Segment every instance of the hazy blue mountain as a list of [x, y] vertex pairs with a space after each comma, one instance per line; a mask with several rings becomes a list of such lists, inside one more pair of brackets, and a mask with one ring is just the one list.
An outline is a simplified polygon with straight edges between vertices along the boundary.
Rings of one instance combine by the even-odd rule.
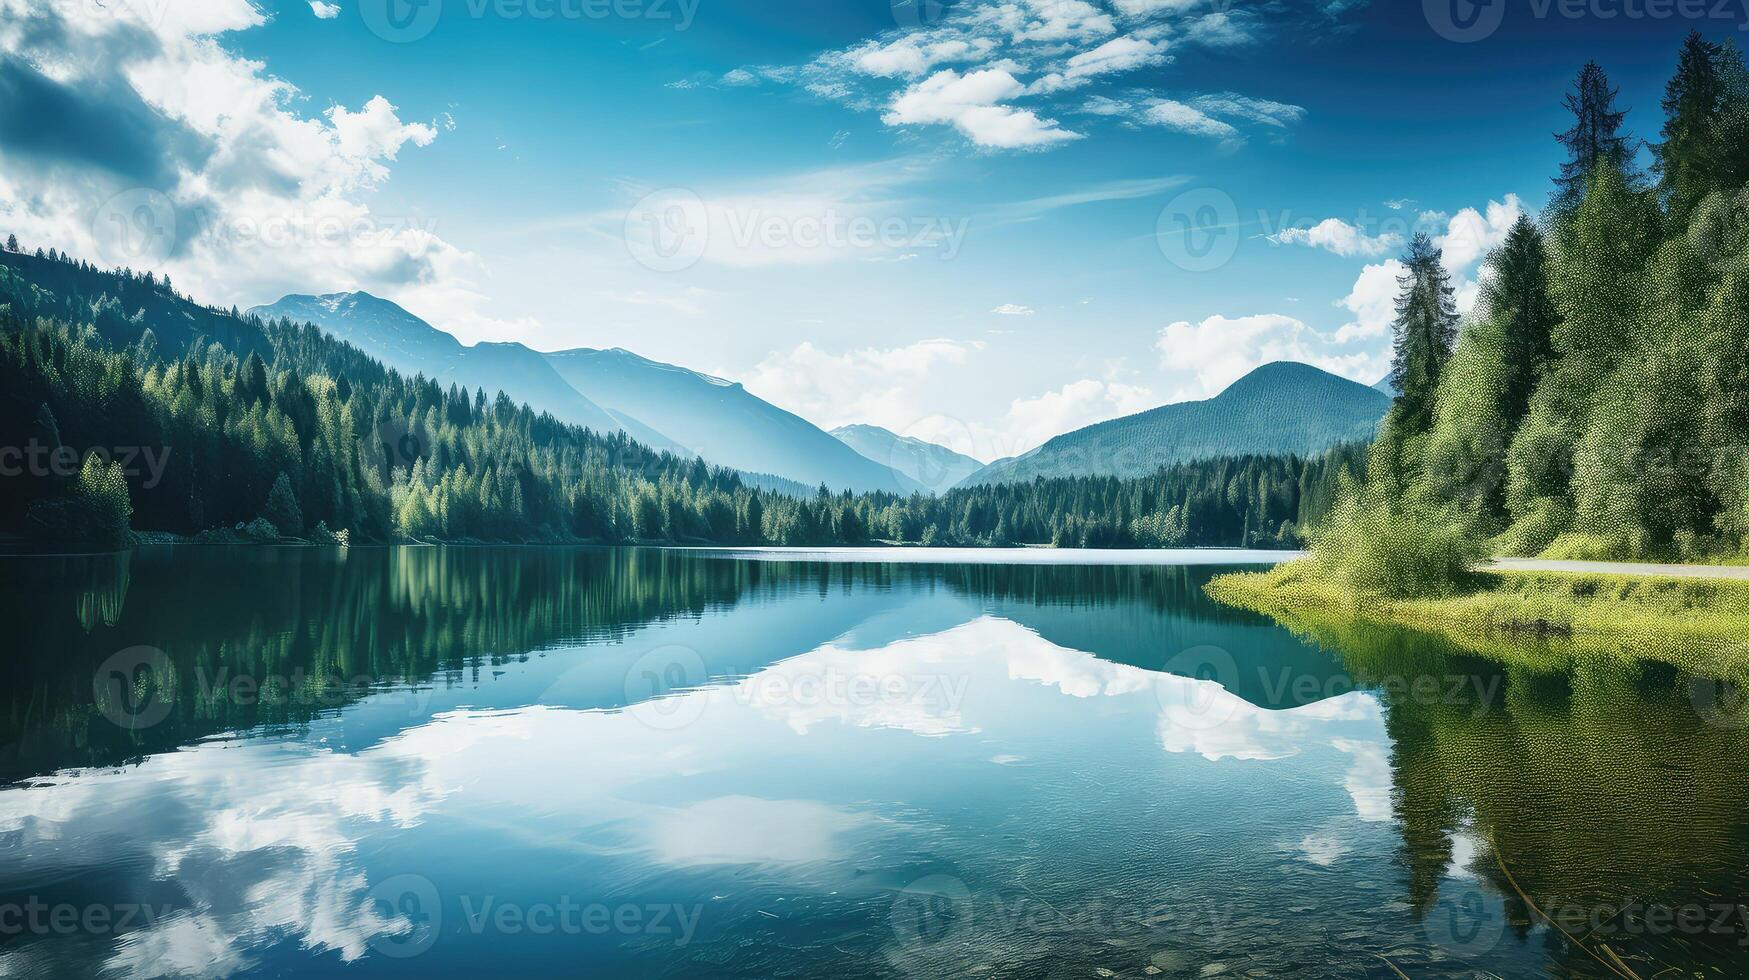
[[620, 430], [652, 448], [683, 451], [685, 447], [633, 415], [605, 408], [566, 381], [540, 353], [515, 343], [483, 343], [469, 347], [390, 301], [361, 292], [320, 296], [290, 295], [269, 306], [257, 307], [248, 312], [268, 317], [312, 323], [405, 374], [421, 373], [446, 385], [453, 382], [470, 390], [483, 389], [492, 397], [501, 390], [515, 401], [552, 414], [556, 418], [604, 432]]
[[809, 422], [748, 393], [741, 384], [651, 360], [621, 349], [578, 349], [544, 355], [565, 381], [610, 410], [626, 413], [644, 421], [713, 463], [753, 472], [772, 474], [814, 486], [824, 484], [835, 490], [882, 490], [907, 494], [921, 489], [921, 485], [875, 460], [870, 460]]
[[858, 424], [836, 428], [829, 433], [869, 460], [898, 471], [932, 492], [944, 492], [985, 466], [979, 461], [942, 446], [912, 437], [902, 436], [878, 426]]
[[1212, 399], [1168, 405], [1064, 434], [1021, 456], [995, 462], [964, 480], [964, 486], [1086, 474], [1140, 476], [1172, 463], [1237, 454], [1314, 454], [1346, 441], [1372, 439], [1391, 399], [1377, 390], [1301, 363], [1277, 362], [1260, 367]]
[[1387, 375], [1371, 387], [1383, 393], [1393, 400], [1397, 397], [1398, 391], [1393, 384], [1391, 375]]

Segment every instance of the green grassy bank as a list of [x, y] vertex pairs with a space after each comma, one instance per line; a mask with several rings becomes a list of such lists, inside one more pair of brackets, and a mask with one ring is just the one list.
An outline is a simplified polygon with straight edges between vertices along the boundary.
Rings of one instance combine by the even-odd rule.
[[1548, 666], [1578, 656], [1608, 656], [1632, 661], [1665, 663], [1693, 672], [1713, 675], [1749, 675], [1749, 582], [1641, 576], [1610, 576], [1556, 573], [1477, 572], [1452, 593], [1434, 598], [1393, 598], [1356, 589], [1309, 561], [1298, 561], [1265, 572], [1230, 574], [1211, 581], [1206, 591], [1220, 602], [1269, 615], [1296, 632], [1322, 634], [1343, 621], [1406, 627], [1442, 636], [1468, 651], [1500, 660]]

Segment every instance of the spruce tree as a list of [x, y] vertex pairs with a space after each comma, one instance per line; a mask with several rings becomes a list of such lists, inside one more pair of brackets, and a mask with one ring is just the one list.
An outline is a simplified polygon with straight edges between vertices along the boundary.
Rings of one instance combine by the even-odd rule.
[[1570, 156], [1561, 166], [1561, 173], [1555, 180], [1557, 190], [1551, 205], [1559, 213], [1570, 211], [1583, 199], [1588, 182], [1597, 168], [1605, 165], [1625, 174], [1632, 154], [1631, 138], [1621, 131], [1626, 112], [1615, 108], [1616, 89], [1611, 88], [1604, 70], [1594, 62], [1589, 62], [1580, 72], [1575, 82], [1574, 91], [1566, 96], [1564, 104], [1575, 116], [1573, 127], [1556, 136]]
[[281, 472], [274, 482], [266, 499], [262, 515], [283, 534], [297, 536], [303, 533], [303, 519], [302, 510], [292, 489], [286, 473]]
[[1500, 394], [1499, 417], [1509, 433], [1515, 430], [1527, 414], [1531, 395], [1553, 359], [1552, 334], [1561, 317], [1549, 291], [1548, 255], [1542, 233], [1528, 217], [1520, 216], [1503, 243], [1490, 258], [1491, 275], [1484, 279], [1481, 296], [1482, 311], [1501, 330], [1505, 373]]
[[1408, 271], [1398, 280], [1401, 290], [1396, 306], [1392, 384], [1399, 395], [1393, 408], [1393, 418], [1404, 436], [1426, 431], [1430, 423], [1441, 372], [1451, 353], [1457, 335], [1458, 319], [1448, 273], [1443, 269], [1441, 252], [1424, 232], [1413, 238], [1402, 260]]
[[1715, 121], [1725, 99], [1724, 82], [1719, 73], [1720, 46], [1705, 40], [1698, 31], [1690, 31], [1679, 56], [1676, 73], [1668, 83], [1662, 104], [1667, 117], [1662, 132], [1663, 142], [1654, 148], [1654, 172], [1659, 176], [1658, 194], [1678, 221], [1715, 185], [1715, 170], [1713, 141]]

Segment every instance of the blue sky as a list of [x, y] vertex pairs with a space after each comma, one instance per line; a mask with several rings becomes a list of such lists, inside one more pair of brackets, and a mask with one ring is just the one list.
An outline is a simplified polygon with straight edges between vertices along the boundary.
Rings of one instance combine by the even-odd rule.
[[[1687, 30], [1736, 37], [1743, 6], [1689, 3], [1307, 0], [964, 0], [949, 4], [692, 0], [444, 0], [424, 9], [402, 0], [64, 0], [0, 0], [0, 147], [0, 220], [27, 241], [168, 269], [201, 299], [249, 306], [289, 293], [369, 288], [469, 341], [516, 339], [542, 349], [615, 346], [725, 376], [827, 427], [859, 420], [942, 441], [986, 459], [1023, 450], [1062, 430], [1174, 400], [1207, 396], [1266, 359], [1303, 359], [1369, 383], [1385, 373], [1392, 258], [1415, 229], [1443, 237], [1454, 276], [1471, 291], [1482, 255], [1520, 210], [1540, 209], [1559, 159], [1560, 97], [1584, 60], [1598, 59], [1621, 90], [1636, 135], [1655, 135], [1659, 95]], [[134, 134], [134, 166], [115, 162], [116, 132]]]

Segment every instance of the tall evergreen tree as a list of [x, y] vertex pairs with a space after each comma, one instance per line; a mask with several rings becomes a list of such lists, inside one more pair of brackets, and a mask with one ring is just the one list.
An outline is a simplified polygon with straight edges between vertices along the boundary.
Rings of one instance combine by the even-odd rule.
[[1715, 186], [1714, 125], [1725, 98], [1724, 80], [1719, 73], [1721, 46], [1706, 40], [1698, 31], [1690, 31], [1679, 56], [1676, 73], [1668, 83], [1662, 104], [1667, 118], [1662, 130], [1663, 142], [1654, 148], [1654, 171], [1659, 176], [1659, 194], [1674, 218], [1684, 216]]
[[1543, 234], [1528, 217], [1520, 216], [1503, 243], [1490, 258], [1491, 275], [1483, 280], [1480, 307], [1502, 332], [1504, 371], [1498, 416], [1509, 432], [1515, 431], [1527, 413], [1532, 392], [1546, 372], [1554, 356], [1552, 336], [1561, 316], [1549, 292], [1548, 254]]
[[1457, 336], [1458, 321], [1453, 290], [1439, 250], [1425, 233], [1416, 234], [1402, 260], [1408, 270], [1399, 280], [1401, 291], [1396, 306], [1392, 384], [1399, 395], [1392, 411], [1397, 426], [1404, 435], [1425, 431], [1429, 426], [1442, 370], [1450, 355]]
[[1557, 189], [1552, 205], [1557, 212], [1569, 212], [1583, 199], [1587, 184], [1593, 173], [1599, 166], [1608, 166], [1625, 173], [1629, 165], [1633, 150], [1630, 137], [1621, 131], [1626, 112], [1614, 108], [1618, 90], [1611, 88], [1604, 70], [1594, 62], [1588, 62], [1579, 73], [1573, 91], [1566, 96], [1564, 104], [1575, 116], [1573, 127], [1556, 137], [1570, 154], [1555, 182]]

